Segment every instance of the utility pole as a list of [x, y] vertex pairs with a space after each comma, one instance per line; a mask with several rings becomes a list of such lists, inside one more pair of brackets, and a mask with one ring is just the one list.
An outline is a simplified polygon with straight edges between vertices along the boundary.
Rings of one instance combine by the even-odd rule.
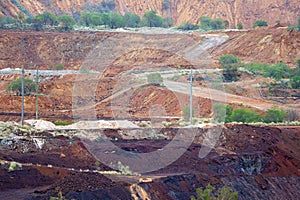
[[21, 118], [21, 123], [23, 127], [24, 125], [24, 76], [25, 72], [24, 71], [24, 65], [22, 65], [22, 84], [21, 88], [22, 98], [22, 104], [21, 102], [22, 106], [20, 107], [22, 107]]
[[38, 88], [39, 76], [39, 72], [37, 64], [36, 67], [36, 120], [38, 120], [38, 92], [39, 92]]
[[193, 83], [193, 72], [191, 68], [190, 73], [190, 123], [192, 126], [193, 110], [193, 105], [192, 107], [193, 99], [193, 95], [192, 91]]

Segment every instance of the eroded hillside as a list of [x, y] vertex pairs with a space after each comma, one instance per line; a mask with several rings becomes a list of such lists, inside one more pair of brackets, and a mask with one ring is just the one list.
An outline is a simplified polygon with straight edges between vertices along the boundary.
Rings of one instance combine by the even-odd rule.
[[[254, 21], [258, 19], [263, 19], [269, 22], [269, 24], [275, 24], [276, 19], [286, 23], [295, 23], [300, 14], [299, 0], [282, 1], [284, 0], [271, 0], [267, 1], [259, 0], [232, 0], [228, 1], [218, 0], [200, 0], [194, 1], [184, 0], [178, 1], [180, 0], [152, 0], [148, 1], [140, 0], [115, 0], [116, 10], [122, 13], [129, 12], [137, 13], [142, 16], [145, 11], [152, 10], [156, 11], [161, 15], [171, 17], [177, 25], [185, 21], [190, 21], [198, 24], [199, 17], [206, 15], [215, 18], [222, 18], [229, 21], [229, 27], [235, 27], [238, 22], [242, 22], [246, 28], [251, 27]], [[21, 5], [26, 10], [33, 14], [37, 14], [47, 10], [59, 14], [64, 12], [72, 14], [76, 11], [81, 11], [89, 7], [100, 3], [103, 0], [84, 1], [86, 0], [45, 0], [41, 1], [19, 0], [20, 1], [2, 0], [0, 4], [2, 8], [2, 14], [16, 16]], [[170, 2], [165, 4], [164, 9], [162, 6], [162, 1]]]

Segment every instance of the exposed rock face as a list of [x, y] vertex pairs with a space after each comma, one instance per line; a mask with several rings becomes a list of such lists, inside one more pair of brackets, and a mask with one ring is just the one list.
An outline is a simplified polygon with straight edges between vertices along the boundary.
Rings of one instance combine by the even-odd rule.
[[[153, 0], [149, 1], [139, 0], [116, 0], [115, 2], [117, 10], [122, 13], [131, 12], [141, 15], [146, 11], [151, 10], [155, 10], [159, 15], [170, 16], [177, 25], [185, 21], [190, 21], [196, 23], [198, 23], [200, 16], [206, 15], [215, 18], [222, 18], [229, 21], [229, 27], [235, 27], [238, 22], [242, 22], [245, 28], [251, 27], [254, 21], [258, 19], [263, 19], [269, 22], [269, 24], [274, 24], [276, 20], [281, 20], [281, 22], [295, 23], [300, 14], [299, 0], [271, 0], [267, 1], [259, 0], [196, 0], [192, 1], [188, 0], [169, 0], [170, 4], [162, 9], [162, 2], [166, 0]], [[88, 5], [88, 3], [95, 4], [102, 2], [102, 0], [84, 1], [86, 0], [45, 0], [41, 1], [19, 0], [19, 3], [31, 13], [33, 14], [37, 14], [47, 10], [58, 14], [63, 12], [72, 13], [75, 11], [80, 11]], [[9, 0], [3, 0], [0, 4], [2, 8], [2, 13], [8, 15], [17, 15], [19, 8]]]

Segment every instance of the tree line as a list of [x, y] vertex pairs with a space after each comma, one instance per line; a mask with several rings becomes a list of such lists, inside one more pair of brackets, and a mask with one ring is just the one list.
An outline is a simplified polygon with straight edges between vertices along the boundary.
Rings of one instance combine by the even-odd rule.
[[31, 16], [25, 17], [24, 13], [20, 12], [17, 18], [15, 18], [8, 16], [0, 16], [0, 28], [5, 29], [29, 29], [38, 31], [40, 30], [59, 29], [57, 30], [68, 31], [74, 29], [75, 25], [87, 27], [93, 27], [102, 26], [106, 28], [116, 29], [117, 28], [130, 27], [134, 28], [139, 27], [164, 27], [164, 28], [172, 26], [173, 24], [172, 20], [160, 16], [154, 11], [146, 11], [142, 17], [132, 13], [127, 13], [123, 15], [113, 11], [107, 12], [86, 12], [80, 13], [79, 17], [74, 18], [73, 16], [67, 14], [63, 14], [57, 17], [54, 13], [46, 12], [35, 16]]

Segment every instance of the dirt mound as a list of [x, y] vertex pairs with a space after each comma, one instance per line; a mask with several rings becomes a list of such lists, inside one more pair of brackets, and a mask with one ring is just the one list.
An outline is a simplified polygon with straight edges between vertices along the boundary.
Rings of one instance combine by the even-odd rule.
[[295, 65], [295, 61], [300, 57], [300, 32], [295, 31], [291, 32], [287, 31], [285, 28], [259, 28], [247, 32], [233, 33], [226, 33], [231, 37], [226, 42], [215, 48], [211, 50], [212, 55], [217, 58], [224, 54], [233, 54], [240, 57], [243, 61], [247, 62], [276, 63], [281, 62], [281, 61], [293, 66]]

